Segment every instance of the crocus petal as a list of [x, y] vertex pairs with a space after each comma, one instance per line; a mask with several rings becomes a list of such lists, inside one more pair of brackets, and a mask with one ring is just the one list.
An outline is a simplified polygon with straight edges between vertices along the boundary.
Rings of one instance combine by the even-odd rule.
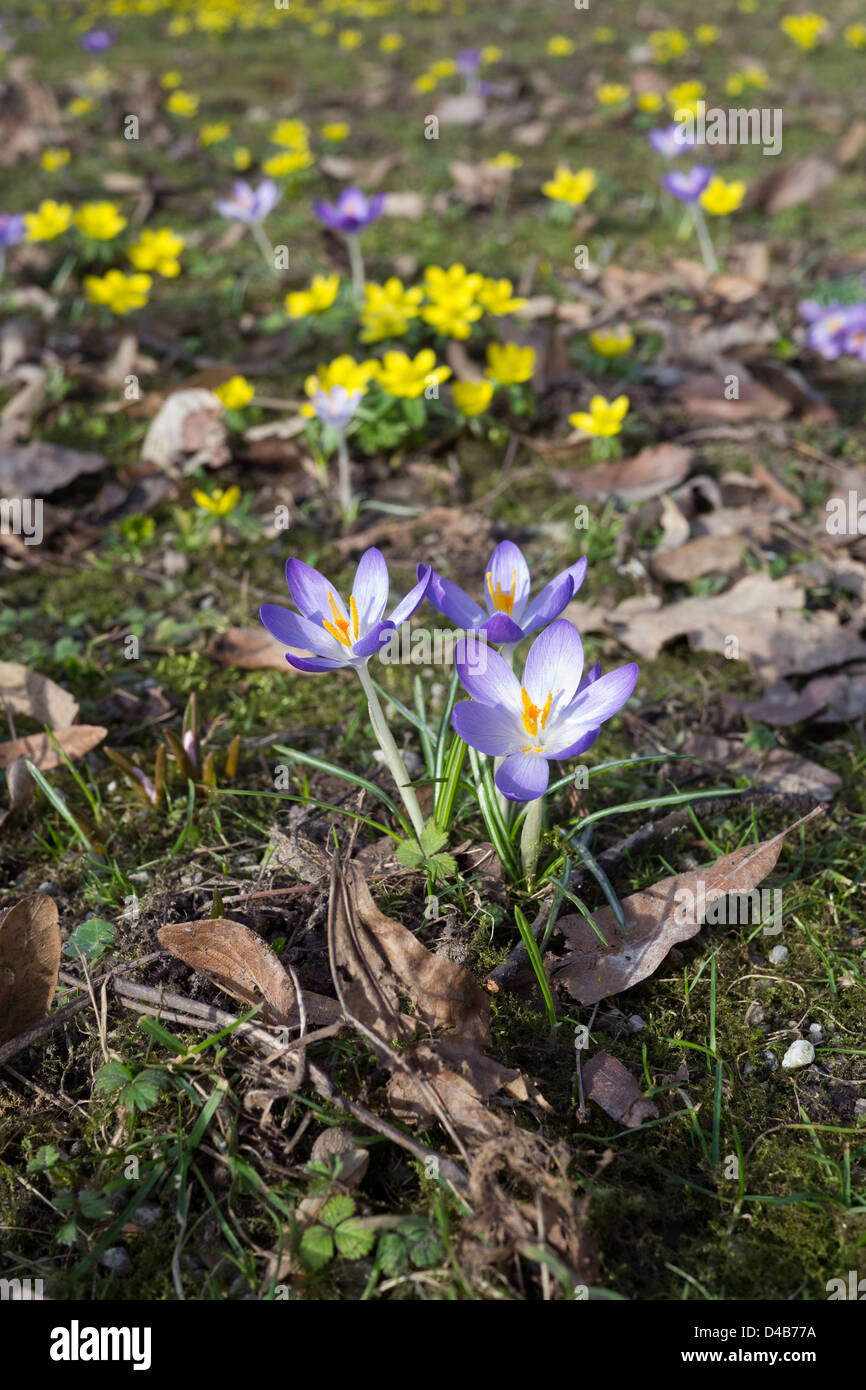
[[575, 697], [568, 709], [564, 711], [555, 727], [550, 728], [547, 747], [548, 757], [560, 756], [553, 748], [568, 748], [586, 732], [597, 728], [603, 722], [614, 715], [626, 703], [634, 688], [638, 674], [638, 666], [634, 663], [629, 663], [603, 676]]
[[385, 202], [385, 195], [381, 192], [374, 195], [369, 202], [366, 221], [371, 222], [379, 217], [383, 213]]
[[579, 686], [584, 662], [582, 642], [576, 628], [567, 620], [558, 620], [545, 629], [534, 641], [527, 656], [523, 679], [523, 684], [532, 702], [540, 708], [544, 707], [548, 694], [552, 692], [555, 702], [555, 709], [563, 713], [570, 704]]
[[520, 727], [515, 712], [504, 708], [496, 708], [471, 701], [461, 701], [455, 705], [452, 715], [452, 724], [455, 731], [467, 744], [481, 752], [491, 756], [502, 756], [516, 752], [526, 745], [526, 734]]
[[292, 653], [286, 653], [286, 661], [293, 667], [298, 670], [311, 673], [319, 673], [339, 669], [346, 666], [348, 662], [343, 660], [324, 658], [305, 658], [299, 657]]
[[326, 630], [309, 619], [279, 605], [265, 604], [260, 609], [260, 618], [269, 633], [282, 644], [339, 660], [341, 652], [348, 655], [349, 648], [344, 648], [330, 636]]
[[523, 627], [519, 626], [504, 612], [498, 610], [483, 625], [482, 629], [486, 634], [488, 642], [494, 645], [519, 642], [525, 634]]
[[420, 576], [418, 582], [397, 605], [392, 612], [389, 621], [397, 628], [414, 613], [427, 593], [433, 571], [428, 567]]
[[573, 596], [574, 586], [571, 570], [566, 570], [549, 583], [528, 605], [521, 619], [521, 625], [525, 635], [553, 621], [562, 613]]
[[383, 555], [376, 547], [370, 547], [361, 557], [356, 570], [352, 591], [359, 618], [359, 634], [365, 634], [373, 624], [377, 623], [381, 618], [387, 602], [389, 589], [389, 578], [387, 565]]
[[519, 714], [521, 707], [520, 685], [509, 664], [494, 650], [488, 648], [485, 653], [485, 660], [481, 663], [461, 660], [459, 656], [455, 658], [455, 665], [461, 682], [469, 695], [487, 706], [501, 706]]
[[491, 585], [495, 595], [499, 588], [503, 594], [512, 596], [511, 616], [518, 622], [525, 606], [530, 586], [530, 572], [525, 558], [519, 547], [511, 541], [503, 541], [492, 552], [485, 576], [485, 601], [488, 613], [492, 615], [496, 610], [490, 590]]
[[348, 615], [342, 600], [335, 586], [315, 568], [296, 558], [291, 558], [286, 565], [286, 579], [292, 597], [299, 610], [307, 617], [320, 624], [325, 620], [333, 622], [333, 613], [330, 600], [331, 595], [341, 617], [348, 622]]
[[372, 655], [388, 642], [392, 633], [396, 630], [394, 622], [386, 620], [376, 624], [364, 637], [354, 644], [353, 651], [354, 656], [366, 659]]
[[495, 774], [495, 784], [507, 799], [517, 801], [527, 801], [534, 800], [543, 795], [549, 782], [549, 765], [546, 758], [537, 754], [516, 753], [507, 757]]
[[600, 728], [595, 728], [584, 734], [569, 746], [556, 752], [555, 757], [559, 760], [571, 759], [587, 751], [591, 748], [598, 738], [601, 732]]
[[[460, 588], [452, 582], [431, 571], [430, 581], [426, 596], [432, 605], [447, 618], [461, 628], [468, 630], [480, 627], [486, 616], [485, 610]], [[418, 573], [420, 578], [423, 569], [419, 564]]]
[[601, 674], [601, 663], [597, 662], [589, 671], [584, 674], [578, 687], [578, 694], [584, 689], [598, 680]]

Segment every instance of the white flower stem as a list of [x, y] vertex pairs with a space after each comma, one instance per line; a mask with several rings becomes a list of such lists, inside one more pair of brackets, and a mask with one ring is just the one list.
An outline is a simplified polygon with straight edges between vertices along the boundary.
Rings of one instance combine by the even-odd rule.
[[356, 304], [359, 308], [363, 306], [365, 295], [365, 274], [359, 236], [355, 233], [347, 233], [345, 237], [349, 253], [353, 288]]
[[694, 202], [691, 206], [695, 228], [705, 269], [715, 276], [719, 271], [719, 266], [703, 211], [698, 202]]
[[338, 485], [339, 506], [345, 520], [351, 519], [353, 512], [353, 499], [351, 490], [349, 456], [344, 431], [337, 429], [336, 433], [337, 437]]
[[252, 221], [249, 225], [255, 241], [262, 253], [263, 258], [271, 273], [277, 274], [274, 258], [274, 247], [269, 241], [260, 222]]
[[368, 704], [370, 719], [386, 763], [394, 780], [415, 832], [419, 840], [423, 829], [423, 816], [414, 790], [411, 785], [408, 773], [384, 716], [379, 699], [366, 665], [356, 667]]
[[522, 863], [527, 880], [531, 880], [534, 875], [539, 853], [539, 847], [542, 829], [544, 798], [541, 796], [530, 802], [523, 824], [521, 835], [520, 847]]

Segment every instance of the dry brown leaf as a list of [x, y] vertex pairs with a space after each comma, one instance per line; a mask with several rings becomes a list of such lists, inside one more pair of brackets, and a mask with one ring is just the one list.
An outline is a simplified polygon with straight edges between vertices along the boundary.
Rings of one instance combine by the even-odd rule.
[[5, 773], [10, 803], [8, 808], [0, 813], [0, 831], [7, 824], [11, 823], [27, 806], [33, 798], [35, 785], [27, 769], [24, 758], [18, 758], [10, 764]]
[[[0, 769], [7, 769], [17, 758], [25, 757], [41, 771], [46, 771], [62, 764], [63, 760], [47, 734], [36, 734], [0, 743]], [[83, 756], [102, 742], [107, 735], [107, 729], [101, 726], [76, 725], [66, 728], [53, 729], [53, 736], [68, 758], [73, 761]]]
[[835, 180], [838, 171], [832, 163], [818, 156], [813, 155], [800, 159], [796, 159], [774, 170], [749, 190], [746, 205], [759, 208], [772, 215], [805, 202], [815, 202], [820, 194]]
[[699, 759], [717, 763], [721, 768], [736, 769], [750, 776], [756, 790], [768, 790], [781, 794], [795, 796], [810, 796], [819, 801], [831, 800], [842, 784], [842, 779], [834, 772], [785, 748], [776, 748], [765, 752], [747, 747], [741, 740], [709, 735], [688, 735], [678, 751]]
[[[264, 628], [248, 628], [234, 627], [212, 637], [204, 654], [225, 666], [234, 666], [244, 670], [272, 669], [287, 672], [296, 671], [286, 662], [286, 652], [291, 651], [298, 655], [305, 655], [299, 649], [287, 648], [276, 642]], [[307, 674], [298, 671], [298, 675]]]
[[38, 893], [24, 898], [9, 910], [0, 923], [0, 1044], [18, 1036], [43, 1018], [49, 1011], [54, 998], [60, 963], [61, 944], [57, 906], [52, 898]]
[[25, 445], [3, 448], [0, 452], [0, 494], [7, 496], [42, 497], [65, 487], [81, 475], [98, 472], [107, 465], [103, 455], [63, 447], [40, 439]]
[[222, 402], [211, 391], [203, 388], [180, 389], [167, 396], [149, 427], [141, 448], [141, 460], [168, 472], [180, 469], [186, 474], [200, 467], [216, 468], [229, 461], [230, 456], [224, 422]]
[[811, 682], [798, 694], [787, 681], [783, 679], [773, 683], [758, 701], [731, 700], [732, 707], [746, 717], [776, 727], [787, 727], [810, 719], [824, 707], [825, 701], [818, 693], [810, 688], [819, 682]]
[[628, 1128], [635, 1128], [646, 1120], [658, 1117], [659, 1112], [655, 1104], [644, 1096], [636, 1080], [623, 1064], [607, 1052], [603, 1051], [594, 1055], [582, 1068], [582, 1077], [586, 1098], [593, 1101], [615, 1120]]
[[0, 662], [0, 707], [4, 707], [14, 715], [23, 714], [53, 728], [72, 725], [78, 716], [79, 706], [73, 696], [53, 681], [17, 663]]
[[[209, 976], [222, 989], [233, 997], [251, 1005], [263, 1004], [263, 1018], [274, 1023], [297, 1023], [299, 1015], [295, 993], [291, 980], [275, 953], [257, 934], [243, 924], [226, 918], [215, 918], [162, 926], [157, 933], [160, 944], [195, 969]], [[303, 991], [303, 1003], [308, 1021], [325, 1024], [336, 1021], [342, 1016], [338, 1002], [327, 997]]]
[[327, 855], [315, 842], [296, 829], [289, 835], [272, 826], [269, 835], [267, 865], [269, 869], [290, 869], [305, 883], [317, 883], [330, 873], [330, 865]]
[[15, 376], [23, 383], [20, 390], [7, 402], [0, 413], [0, 442], [12, 441], [25, 437], [30, 431], [32, 423], [41, 410], [47, 398], [46, 383], [46, 374], [44, 368], [31, 364], [22, 364], [15, 370]]
[[848, 127], [839, 141], [835, 154], [835, 159], [838, 166], [844, 168], [851, 164], [856, 160], [866, 144], [866, 121], [857, 116]]
[[732, 369], [732, 373], [739, 376], [737, 399], [726, 399], [726, 378], [720, 374], [710, 374], [694, 377], [677, 390], [676, 394], [691, 418], [701, 421], [722, 420], [736, 423], [761, 418], [776, 420], [784, 418], [790, 413], [790, 403], [751, 378], [741, 368], [739, 374]]
[[712, 535], [698, 537], [672, 549], [654, 551], [649, 560], [649, 567], [655, 578], [675, 582], [687, 582], [712, 572], [727, 574], [738, 568], [742, 561], [743, 543], [737, 536], [717, 536]]
[[638, 501], [653, 497], [681, 483], [690, 470], [693, 454], [688, 448], [672, 443], [663, 443], [645, 448], [632, 458], [614, 462], [598, 464], [576, 472], [558, 471], [557, 480], [569, 483], [582, 500], [604, 500], [613, 496], [626, 501]]
[[[558, 925], [571, 949], [555, 968], [554, 980], [564, 985], [581, 1004], [590, 1005], [630, 987], [653, 974], [673, 946], [698, 934], [715, 895], [746, 893], [759, 886], [775, 866], [786, 837], [824, 810], [819, 807], [769, 840], [741, 848], [716, 860], [715, 864], [661, 880], [652, 887], [624, 898], [620, 903], [629, 932], [622, 936], [610, 907], [594, 912], [595, 924], [601, 934], [602, 941], [584, 917], [578, 913], [562, 918]], [[689, 901], [695, 906], [693, 911], [684, 910]]]

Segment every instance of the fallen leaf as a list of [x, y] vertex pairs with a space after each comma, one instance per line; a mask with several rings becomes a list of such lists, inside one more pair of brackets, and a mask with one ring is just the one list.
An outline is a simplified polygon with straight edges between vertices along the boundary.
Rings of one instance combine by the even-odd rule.
[[11, 763], [5, 773], [10, 803], [8, 808], [0, 813], [0, 830], [7, 824], [11, 823], [29, 804], [33, 797], [35, 788], [34, 782], [27, 769], [25, 759], [21, 756]]
[[594, 1055], [582, 1068], [582, 1078], [586, 1097], [601, 1107], [607, 1114], [627, 1128], [635, 1128], [646, 1120], [658, 1117], [659, 1112], [655, 1104], [644, 1096], [636, 1080], [623, 1064], [607, 1052], [602, 1051]]
[[52, 898], [41, 894], [32, 894], [22, 899], [7, 912], [0, 923], [0, 1044], [16, 1037], [41, 1020], [49, 1011], [54, 998], [60, 963], [61, 944], [57, 906]]
[[646, 448], [631, 458], [619, 461], [599, 464], [575, 472], [557, 471], [557, 481], [568, 483], [583, 500], [605, 500], [612, 497], [631, 502], [647, 499], [664, 492], [682, 482], [689, 472], [693, 456], [689, 449], [673, 443], [664, 443]]
[[17, 663], [0, 662], [0, 704], [13, 714], [23, 714], [51, 727], [72, 725], [78, 716], [79, 706], [74, 697], [53, 681]]
[[749, 748], [741, 740], [709, 735], [688, 735], [678, 750], [687, 755], [718, 764], [722, 768], [739, 770], [750, 777], [756, 790], [770, 790], [779, 794], [795, 796], [808, 795], [819, 801], [830, 800], [842, 784], [842, 779], [834, 772], [785, 748], [777, 748], [767, 751]]
[[[262, 938], [242, 923], [223, 917], [162, 926], [157, 933], [160, 944], [193, 968], [209, 976], [225, 992], [249, 1005], [263, 1005], [263, 1018], [272, 1023], [298, 1023], [299, 1015], [294, 987], [288, 974], [273, 951]], [[342, 1016], [338, 1001], [304, 990], [303, 1003], [308, 1021], [324, 1024], [336, 1021]]]
[[206, 649], [205, 654], [222, 665], [247, 670], [272, 669], [301, 675], [306, 673], [298, 672], [286, 662], [286, 653], [291, 652], [297, 655], [306, 655], [299, 649], [285, 647], [275, 641], [264, 628], [248, 628], [234, 627], [212, 637]]
[[653, 974], [673, 946], [698, 934], [715, 896], [743, 893], [756, 889], [774, 868], [787, 836], [824, 810], [817, 806], [813, 811], [769, 840], [746, 846], [720, 857], [713, 865], [663, 879], [651, 887], [620, 900], [628, 932], [622, 935], [610, 908], [602, 908], [592, 915], [602, 939], [580, 913], [561, 918], [558, 925], [571, 949], [554, 968], [554, 980], [563, 984], [580, 1003], [588, 1006], [630, 987]]
[[485, 104], [482, 97], [472, 91], [446, 96], [438, 103], [435, 114], [442, 125], [476, 125], [483, 119], [485, 112]]
[[742, 562], [744, 544], [737, 536], [699, 536], [673, 549], [654, 551], [647, 562], [654, 577], [670, 582], [687, 582], [712, 572], [727, 574], [738, 568]]
[[25, 445], [4, 447], [0, 453], [0, 494], [5, 496], [42, 497], [66, 487], [80, 476], [98, 472], [107, 466], [103, 455], [62, 447], [43, 439]]
[[230, 460], [223, 414], [223, 404], [211, 391], [203, 388], [177, 390], [167, 396], [150, 425], [142, 445], [140, 462], [149, 463], [169, 473], [180, 469], [186, 474], [200, 467], [216, 468]]
[[679, 388], [675, 393], [691, 417], [699, 421], [714, 420], [738, 422], [761, 418], [776, 420], [784, 418], [790, 413], [790, 403], [741, 371], [738, 375], [738, 396], [734, 399], [727, 399], [725, 377], [714, 374], [696, 376]]
[[835, 153], [835, 160], [838, 167], [845, 168], [855, 162], [866, 143], [866, 121], [857, 116], [848, 127], [838, 143]]
[[[18, 758], [25, 757], [41, 771], [47, 771], [62, 764], [63, 760], [48, 735], [43, 733], [18, 738], [0, 744], [0, 769], [6, 769]], [[75, 725], [68, 728], [57, 728], [52, 731], [53, 737], [59, 744], [68, 759], [73, 761], [83, 756], [104, 740], [107, 735], [107, 729], [101, 726]]]
[[747, 196], [747, 206], [760, 208], [771, 216], [805, 202], [816, 203], [820, 195], [836, 178], [838, 171], [832, 163], [814, 154], [801, 159], [793, 160], [774, 170], [750, 189]]

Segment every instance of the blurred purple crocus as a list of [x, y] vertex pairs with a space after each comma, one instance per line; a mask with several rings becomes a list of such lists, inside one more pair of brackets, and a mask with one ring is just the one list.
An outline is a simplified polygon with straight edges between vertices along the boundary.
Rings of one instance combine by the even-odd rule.
[[694, 140], [688, 138], [688, 129], [684, 124], [673, 123], [665, 128], [659, 128], [651, 130], [648, 135], [648, 141], [655, 152], [666, 158], [675, 158], [694, 145]]
[[17, 244], [23, 240], [25, 235], [25, 224], [23, 215], [18, 213], [8, 214], [0, 213], [0, 249]]
[[82, 35], [80, 39], [80, 45], [86, 51], [94, 54], [104, 52], [114, 44], [114, 37], [109, 31], [102, 29], [93, 29]]
[[638, 675], [638, 666], [630, 662], [600, 677], [596, 667], [582, 680], [584, 658], [580, 635], [571, 623], [559, 619], [537, 637], [528, 652], [522, 682], [498, 653], [489, 650], [483, 671], [458, 658], [456, 665], [460, 680], [472, 699], [456, 704], [451, 718], [456, 733], [470, 746], [487, 755], [503, 759], [494, 776], [498, 790], [510, 801], [531, 802], [543, 796], [549, 783], [549, 760], [564, 760], [581, 754], [596, 741], [601, 724], [618, 712], [632, 694]]
[[336, 385], [327, 392], [320, 390], [313, 395], [311, 405], [318, 419], [324, 424], [341, 433], [345, 430], [360, 402], [362, 395], [360, 390], [349, 392], [343, 385]]
[[369, 200], [362, 191], [355, 187], [347, 187], [340, 192], [336, 205], [317, 200], [313, 205], [313, 211], [320, 221], [332, 229], [345, 235], [357, 235], [381, 216], [385, 201], [384, 194], [378, 193]]
[[705, 166], [695, 165], [686, 172], [678, 170], [672, 170], [662, 178], [662, 185], [667, 191], [683, 202], [695, 204], [709, 183], [713, 172]]
[[809, 325], [806, 338], [807, 346], [827, 360], [834, 360], [853, 351], [858, 357], [863, 353], [859, 346], [866, 323], [866, 304], [845, 305], [837, 302], [825, 306], [810, 299], [801, 303], [799, 307], [801, 315]]
[[272, 179], [263, 179], [256, 190], [244, 180], [236, 180], [233, 185], [231, 198], [218, 200], [214, 203], [215, 209], [224, 217], [240, 221], [249, 225], [259, 224], [276, 205], [282, 196], [281, 191]]
[[844, 350], [847, 355], [855, 356], [866, 362], [866, 303], [860, 303], [851, 307], [849, 314], [849, 321], [844, 340]]
[[425, 595], [432, 575], [429, 568], [423, 572], [418, 582], [396, 606], [386, 620], [383, 616], [389, 593], [389, 575], [384, 557], [376, 547], [364, 551], [357, 567], [348, 608], [329, 580], [317, 570], [299, 559], [291, 558], [286, 565], [287, 584], [299, 613], [274, 604], [264, 604], [260, 610], [261, 620], [268, 631], [279, 643], [313, 653], [309, 658], [288, 652], [285, 659], [296, 669], [309, 672], [322, 672], [347, 667], [361, 667], [388, 642], [393, 632], [415, 612]]
[[534, 599], [530, 599], [530, 571], [520, 547], [510, 541], [503, 541], [493, 550], [485, 575], [485, 608], [480, 605], [455, 584], [433, 572], [427, 598], [437, 610], [465, 631], [485, 631], [487, 642], [497, 645], [518, 643], [526, 635], [559, 617], [583, 582], [587, 566], [585, 557], [563, 571], [538, 593]]

